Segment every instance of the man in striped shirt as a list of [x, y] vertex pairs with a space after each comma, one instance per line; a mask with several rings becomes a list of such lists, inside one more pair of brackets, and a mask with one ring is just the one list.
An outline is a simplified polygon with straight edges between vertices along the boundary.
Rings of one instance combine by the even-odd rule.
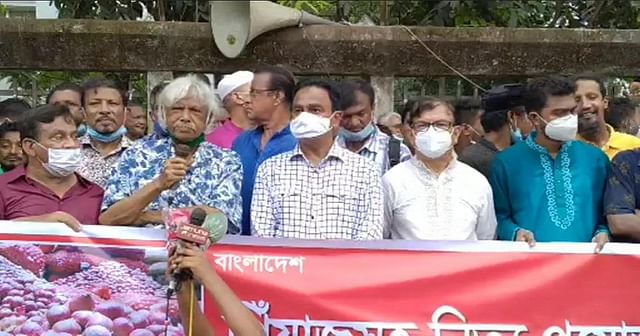
[[336, 145], [335, 140], [343, 112], [336, 110], [340, 103], [340, 92], [334, 83], [321, 80], [301, 82], [296, 88], [292, 110], [291, 132], [299, 141], [299, 145], [292, 150], [268, 159], [258, 169], [252, 202], [251, 213], [253, 235], [264, 237], [276, 237], [306, 239], [381, 239], [383, 219], [382, 192], [380, 174], [375, 162]]

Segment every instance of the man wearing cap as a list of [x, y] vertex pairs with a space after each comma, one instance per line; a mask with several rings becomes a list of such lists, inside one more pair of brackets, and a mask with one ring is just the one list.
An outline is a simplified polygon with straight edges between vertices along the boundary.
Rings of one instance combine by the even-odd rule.
[[483, 97], [482, 102], [485, 111], [481, 116], [480, 121], [485, 132], [484, 137], [474, 144], [466, 148], [460, 155], [459, 160], [467, 164], [482, 173], [485, 177], [490, 178], [491, 174], [491, 166], [497, 153], [509, 147], [517, 141], [522, 139], [522, 131], [517, 127], [519, 115], [524, 115], [525, 111], [522, 105], [522, 90], [523, 88], [521, 84], [508, 84], [494, 87]]
[[225, 76], [218, 85], [217, 92], [222, 102], [225, 109], [229, 115], [229, 119], [207, 136], [207, 141], [222, 148], [230, 149], [236, 138], [245, 130], [252, 128], [252, 125], [247, 115], [246, 107], [249, 100], [249, 94], [251, 82], [254, 76], [252, 72], [248, 71], [238, 71], [230, 75]]

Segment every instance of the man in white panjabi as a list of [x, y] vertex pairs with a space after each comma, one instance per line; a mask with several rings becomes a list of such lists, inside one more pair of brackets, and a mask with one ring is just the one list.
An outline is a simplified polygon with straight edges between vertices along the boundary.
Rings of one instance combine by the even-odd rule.
[[486, 178], [476, 170], [457, 160], [453, 147], [460, 133], [459, 128], [455, 126], [453, 107], [445, 101], [427, 97], [422, 99], [409, 113], [408, 120], [415, 137], [416, 154], [413, 158], [397, 165], [385, 174], [382, 181], [385, 198], [384, 212], [385, 224], [384, 232], [385, 238], [416, 240], [494, 240], [497, 226], [491, 187]]

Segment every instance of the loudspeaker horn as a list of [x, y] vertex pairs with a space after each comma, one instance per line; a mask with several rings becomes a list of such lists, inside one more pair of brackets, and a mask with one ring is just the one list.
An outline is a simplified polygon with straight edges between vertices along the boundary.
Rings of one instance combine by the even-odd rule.
[[334, 25], [338, 23], [292, 8], [276, 4], [270, 1], [211, 1], [211, 25], [215, 43], [223, 55], [229, 58], [236, 58], [251, 40], [263, 33], [280, 28], [302, 25], [327, 24]]

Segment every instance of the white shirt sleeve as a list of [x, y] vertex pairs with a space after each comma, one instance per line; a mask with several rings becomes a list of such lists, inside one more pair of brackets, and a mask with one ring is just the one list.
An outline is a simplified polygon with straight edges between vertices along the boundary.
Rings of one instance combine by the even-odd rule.
[[478, 216], [478, 220], [476, 228], [476, 233], [478, 240], [492, 240], [496, 239], [497, 222], [495, 214], [494, 204], [491, 186], [486, 181], [486, 189], [482, 198], [481, 201], [482, 202]]
[[385, 177], [382, 178], [382, 183], [384, 199], [384, 212], [383, 235], [383, 239], [391, 239], [391, 227], [393, 224], [393, 212], [395, 205], [395, 194], [392, 185], [389, 180]]

